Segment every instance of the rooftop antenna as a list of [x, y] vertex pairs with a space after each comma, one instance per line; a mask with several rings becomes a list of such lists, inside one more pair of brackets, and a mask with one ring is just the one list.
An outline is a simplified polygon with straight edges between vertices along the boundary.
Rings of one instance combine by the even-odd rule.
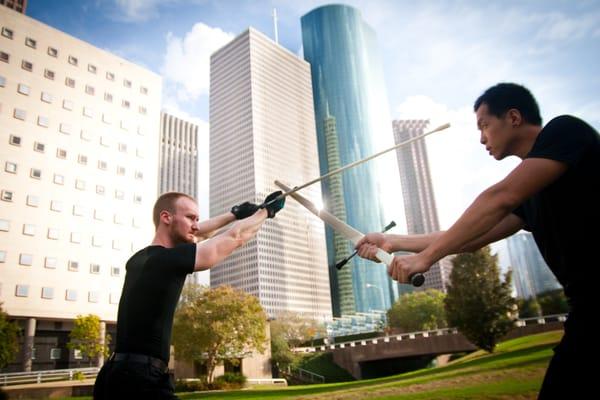
[[273, 8], [272, 17], [273, 17], [274, 35], [275, 41], [278, 45], [278, 26], [277, 21], [278, 23], [276, 8]]

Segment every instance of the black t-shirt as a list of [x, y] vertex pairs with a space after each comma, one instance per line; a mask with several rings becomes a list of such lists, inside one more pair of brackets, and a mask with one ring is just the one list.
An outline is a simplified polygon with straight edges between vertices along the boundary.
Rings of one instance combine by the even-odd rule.
[[562, 285], [573, 309], [590, 307], [595, 298], [594, 293], [598, 285], [598, 270], [600, 266], [596, 250], [600, 244], [600, 172], [600, 137], [593, 128], [580, 119], [564, 115], [551, 120], [541, 131], [526, 158], [542, 158], [554, 160], [567, 164], [568, 169], [560, 178], [527, 200], [512, 212], [525, 221], [525, 229], [531, 232], [544, 259]]
[[143, 354], [158, 358], [168, 363], [172, 327], [175, 308], [179, 299], [186, 275], [194, 271], [196, 244], [186, 244], [170, 248], [159, 246], [149, 246], [139, 251], [130, 258], [126, 265], [126, 276], [119, 306], [117, 325], [117, 337], [115, 351], [119, 353], [130, 353]]

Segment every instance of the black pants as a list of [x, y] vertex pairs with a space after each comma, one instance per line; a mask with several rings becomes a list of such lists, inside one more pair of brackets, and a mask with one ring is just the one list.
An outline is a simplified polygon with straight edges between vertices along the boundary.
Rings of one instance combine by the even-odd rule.
[[587, 321], [593, 314], [582, 315], [571, 312], [565, 324], [565, 332], [561, 341], [554, 349], [554, 354], [547, 369], [539, 395], [537, 400], [560, 399], [576, 398], [578, 393], [595, 393], [597, 389], [597, 378], [592, 375], [593, 368], [589, 368], [590, 362], [595, 363], [599, 354], [593, 337], [594, 331], [591, 321]]
[[148, 363], [143, 363], [128, 361], [116, 361], [110, 360], [101, 369], [95, 382], [93, 396], [94, 400], [139, 399], [179, 399], [174, 393], [174, 387], [169, 374]]

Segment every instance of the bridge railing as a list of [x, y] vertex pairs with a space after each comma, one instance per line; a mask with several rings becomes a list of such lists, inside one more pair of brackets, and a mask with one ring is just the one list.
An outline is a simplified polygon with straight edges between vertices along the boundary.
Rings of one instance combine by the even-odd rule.
[[[458, 328], [444, 328], [442, 329], [421, 331], [376, 337], [367, 339], [362, 339], [317, 346], [292, 348], [292, 351], [299, 353], [308, 353], [332, 350], [339, 349], [343, 349], [349, 347], [363, 346], [377, 344], [381, 342], [388, 343], [392, 340], [400, 341], [426, 337], [448, 335], [458, 334]], [[553, 322], [562, 322], [566, 321], [567, 314], [556, 314], [545, 316], [528, 318], [524, 319], [518, 319], [515, 323], [515, 327], [522, 327], [531, 325], [542, 324]]]
[[21, 384], [38, 383], [53, 381], [81, 379], [95, 378], [99, 371], [99, 367], [93, 367], [89, 368], [64, 369], [56, 370], [49, 370], [26, 372], [6, 373], [0, 374], [0, 386], [4, 386]]
[[288, 372], [290, 375], [294, 375], [305, 381], [309, 381], [313, 383], [325, 383], [325, 377], [321, 375], [315, 373], [299, 367], [288, 367]]

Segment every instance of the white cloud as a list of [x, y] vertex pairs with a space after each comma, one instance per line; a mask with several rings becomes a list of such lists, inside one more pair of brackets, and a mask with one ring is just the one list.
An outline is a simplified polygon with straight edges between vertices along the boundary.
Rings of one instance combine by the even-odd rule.
[[159, 6], [169, 2], [169, 0], [115, 0], [115, 4], [117, 8], [117, 12], [112, 15], [113, 18], [120, 21], [129, 22], [143, 22], [156, 17], [159, 15], [158, 8]]
[[210, 61], [210, 55], [233, 39], [234, 35], [223, 31], [219, 28], [214, 28], [202, 23], [196, 23], [184, 38], [180, 38], [171, 33], [167, 35], [167, 46], [161, 71], [167, 85], [166, 89], [174, 92], [177, 101], [188, 101], [197, 99], [201, 95], [208, 93], [209, 85]]
[[597, 32], [597, 28], [600, 23], [600, 13], [593, 13], [586, 15], [574, 17], [570, 17], [557, 12], [539, 16], [541, 26], [536, 35], [536, 39], [548, 41], [560, 41], [576, 39], [580, 39], [588, 35], [594, 37]]
[[445, 229], [449, 228], [476, 197], [481, 192], [507, 175], [520, 162], [515, 158], [507, 159], [501, 162], [497, 162], [486, 153], [479, 141], [479, 133], [476, 128], [474, 114], [470, 106], [464, 106], [457, 109], [452, 109], [426, 96], [420, 95], [410, 97], [395, 108], [395, 119], [429, 119], [431, 129], [448, 122], [451, 123], [451, 128], [432, 135], [426, 138], [428, 155], [441, 228]]

